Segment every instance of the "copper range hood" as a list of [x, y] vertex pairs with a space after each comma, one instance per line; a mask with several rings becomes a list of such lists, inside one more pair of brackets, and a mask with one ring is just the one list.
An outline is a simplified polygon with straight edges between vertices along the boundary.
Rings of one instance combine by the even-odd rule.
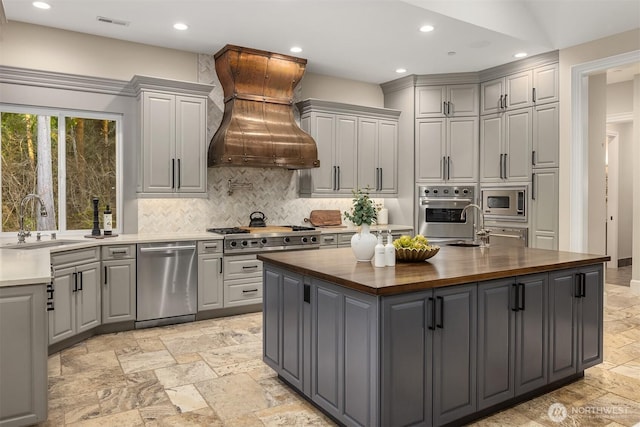
[[294, 119], [293, 112], [293, 91], [303, 76], [307, 61], [304, 59], [258, 50], [231, 45], [227, 45], [214, 55], [216, 72], [223, 88], [225, 108], [222, 122], [211, 141], [208, 154], [208, 166], [277, 167], [291, 169], [301, 169], [319, 167], [316, 144], [313, 138], [299, 128]]

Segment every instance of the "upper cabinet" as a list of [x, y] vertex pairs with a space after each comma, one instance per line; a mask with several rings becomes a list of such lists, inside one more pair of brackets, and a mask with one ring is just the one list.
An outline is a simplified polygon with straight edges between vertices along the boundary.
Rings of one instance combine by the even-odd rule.
[[316, 141], [320, 163], [320, 168], [300, 170], [300, 195], [308, 197], [351, 196], [354, 189], [358, 188], [369, 189], [371, 195], [380, 196], [397, 195], [398, 123], [399, 111], [381, 108], [367, 107], [310, 99], [297, 104], [301, 114], [301, 128], [311, 135]]
[[203, 84], [173, 81], [135, 75], [132, 82], [138, 93], [140, 117], [138, 191], [141, 196], [160, 197], [206, 197], [207, 153], [206, 128], [207, 98], [212, 86]]
[[457, 84], [455, 85], [419, 86], [415, 89], [416, 106], [416, 118], [478, 116], [478, 84]]
[[536, 68], [533, 71], [533, 103], [537, 105], [556, 102], [559, 102], [559, 74], [558, 63]]

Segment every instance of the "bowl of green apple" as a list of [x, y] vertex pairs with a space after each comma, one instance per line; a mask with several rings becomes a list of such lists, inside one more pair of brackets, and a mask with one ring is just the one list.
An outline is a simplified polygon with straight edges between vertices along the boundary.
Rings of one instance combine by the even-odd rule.
[[440, 249], [439, 245], [429, 245], [427, 238], [419, 234], [413, 237], [404, 235], [393, 241], [396, 253], [396, 261], [401, 262], [422, 262], [436, 255]]

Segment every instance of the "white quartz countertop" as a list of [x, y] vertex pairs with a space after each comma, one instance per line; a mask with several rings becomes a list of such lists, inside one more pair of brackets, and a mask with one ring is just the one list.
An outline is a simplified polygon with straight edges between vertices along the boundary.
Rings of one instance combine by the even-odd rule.
[[[0, 237], [0, 287], [34, 284], [48, 284], [51, 280], [51, 273], [50, 254], [60, 252], [97, 246], [110, 245], [194, 240], [199, 241], [224, 239], [223, 235], [204, 231], [196, 233], [129, 234], [125, 234], [106, 238], [87, 238], [79, 234], [59, 235], [57, 242], [68, 242], [57, 246], [34, 248], [35, 237], [27, 238], [26, 249], [7, 248], [17, 243], [17, 237]], [[323, 233], [351, 233], [359, 231], [357, 227], [349, 226], [342, 228], [318, 228]], [[375, 226], [370, 227], [374, 232], [378, 229], [395, 231], [400, 230], [411, 230], [412, 226], [393, 225]], [[50, 244], [50, 236], [46, 235], [42, 237], [42, 244]]]

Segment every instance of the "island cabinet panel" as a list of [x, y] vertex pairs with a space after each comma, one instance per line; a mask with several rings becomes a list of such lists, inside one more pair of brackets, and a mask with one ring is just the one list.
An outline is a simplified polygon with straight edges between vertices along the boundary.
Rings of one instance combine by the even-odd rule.
[[602, 362], [603, 354], [602, 328], [603, 322], [603, 278], [602, 265], [596, 265], [585, 267], [558, 271], [549, 273], [550, 288], [549, 293], [550, 321], [550, 362], [549, 371], [550, 381], [561, 379]]
[[480, 283], [478, 287], [478, 409], [484, 409], [547, 384], [547, 338], [548, 334], [547, 319], [547, 304], [548, 274], [541, 274], [502, 279]]

